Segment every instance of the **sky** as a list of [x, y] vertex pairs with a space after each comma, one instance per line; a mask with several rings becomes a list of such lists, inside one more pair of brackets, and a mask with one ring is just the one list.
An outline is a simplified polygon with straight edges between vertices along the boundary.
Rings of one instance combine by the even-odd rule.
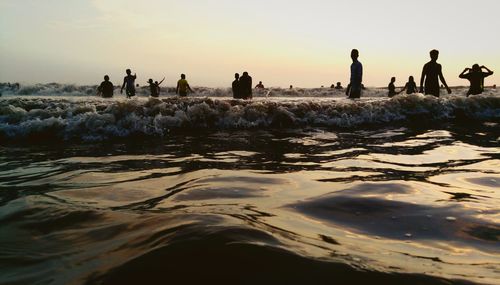
[[313, 87], [326, 86], [339, 81], [346, 85], [349, 78], [350, 50], [357, 47], [364, 67], [364, 85], [369, 86], [387, 86], [392, 76], [397, 78], [397, 85], [403, 85], [411, 74], [419, 81], [422, 66], [429, 60], [430, 49], [438, 49], [444, 75], [449, 85], [468, 85], [467, 81], [457, 78], [463, 69], [477, 63], [498, 72], [486, 80], [487, 85], [500, 83], [500, 39], [498, 32], [500, 25], [500, 0], [421, 0], [417, 1], [397, 0], [246, 0], [176, 0], [0, 0], [0, 82], [43, 83], [98, 84], [107, 73], [114, 84], [121, 84], [127, 67], [138, 74], [138, 83], [144, 86], [149, 78], [156, 80], [166, 77], [166, 86], [173, 86], [181, 73], [185, 73], [191, 86], [230, 87], [235, 72], [249, 71], [255, 83], [262, 80], [266, 87]]

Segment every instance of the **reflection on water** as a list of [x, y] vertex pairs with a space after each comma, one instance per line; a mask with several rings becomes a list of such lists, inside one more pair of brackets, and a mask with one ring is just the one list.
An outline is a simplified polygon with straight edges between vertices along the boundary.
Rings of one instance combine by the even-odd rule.
[[499, 201], [500, 177], [499, 126], [493, 123], [465, 127], [447, 126], [430, 129], [398, 127], [379, 130], [331, 131], [320, 129], [173, 134], [162, 140], [132, 140], [125, 142], [55, 146], [45, 144], [26, 147], [7, 145], [0, 148], [0, 283], [115, 283], [146, 282], [167, 276], [172, 280], [254, 284], [259, 283], [299, 284], [324, 283], [333, 278], [340, 284], [378, 283], [383, 284], [442, 284], [470, 282], [498, 284], [500, 223]]

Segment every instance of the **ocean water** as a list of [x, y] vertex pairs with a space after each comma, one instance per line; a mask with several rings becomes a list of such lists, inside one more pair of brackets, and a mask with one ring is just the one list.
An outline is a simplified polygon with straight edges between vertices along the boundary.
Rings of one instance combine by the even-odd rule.
[[91, 97], [95, 88], [52, 84], [22, 87], [18, 92], [3, 91], [0, 104], [0, 284], [149, 284], [153, 283], [286, 284], [500, 284], [500, 92], [489, 89], [484, 96], [464, 98], [465, 89], [454, 90], [455, 95], [438, 98], [417, 95], [383, 98], [385, 89], [367, 90], [363, 99], [354, 101], [343, 99], [341, 92], [322, 89], [272, 89], [257, 95], [254, 101], [228, 99], [228, 90], [204, 88], [195, 97], [180, 99], [169, 95], [156, 100], [143, 97], [127, 100], [120, 96], [108, 100]]

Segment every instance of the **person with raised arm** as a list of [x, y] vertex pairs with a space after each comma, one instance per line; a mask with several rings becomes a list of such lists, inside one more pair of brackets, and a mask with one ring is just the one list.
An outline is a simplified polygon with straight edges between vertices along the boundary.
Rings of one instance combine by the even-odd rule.
[[[431, 61], [425, 64], [423, 68], [420, 83], [420, 92], [423, 93], [425, 92], [426, 95], [432, 95], [438, 97], [440, 96], [440, 87], [439, 82], [440, 80], [450, 95], [452, 92], [448, 86], [446, 82], [442, 72], [442, 68], [441, 64], [436, 63], [439, 56], [439, 51], [434, 49], [430, 51]], [[425, 85], [423, 84], [425, 80]]]
[[137, 74], [131, 75], [131, 71], [132, 70], [128, 69], [126, 71], [127, 76], [124, 77], [124, 80], [121, 88], [120, 93], [123, 93], [123, 89], [126, 88], [126, 97], [129, 98], [134, 97], [136, 92], [135, 87], [135, 81], [137, 77]]
[[[477, 95], [481, 94], [484, 90], [484, 79], [489, 76], [490, 76], [494, 73], [485, 66], [479, 66], [478, 64], [474, 64], [471, 68], [465, 68], [463, 72], [459, 76], [459, 78], [466, 79], [470, 81], [470, 87], [467, 94], [467, 98], [470, 95]], [[487, 72], [482, 72], [484, 68]]]
[[160, 89], [159, 85], [166, 79], [164, 77], [160, 82], [156, 81], [157, 82], [153, 82], [153, 79], [149, 79], [148, 81], [150, 89], [151, 97], [159, 97], [160, 93]]

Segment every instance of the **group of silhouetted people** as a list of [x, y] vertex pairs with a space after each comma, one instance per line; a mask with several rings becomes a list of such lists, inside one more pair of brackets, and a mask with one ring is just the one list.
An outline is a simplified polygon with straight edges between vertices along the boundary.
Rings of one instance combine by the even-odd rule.
[[[252, 77], [247, 73], [249, 72], [243, 72], [242, 76], [240, 76], [237, 72], [235, 75], [235, 79], [232, 83], [232, 87], [233, 97], [235, 99], [252, 99]], [[259, 88], [264, 88], [261, 81], [256, 87], [257, 88], [257, 86], [262, 85], [262, 87], [258, 87]]]
[[[447, 84], [442, 72], [442, 66], [437, 62], [439, 55], [439, 50], [432, 50], [430, 53], [431, 60], [423, 66], [420, 82], [420, 93], [439, 97], [440, 93], [440, 82], [450, 95], [452, 91]], [[359, 59], [359, 52], [356, 48], [351, 51], [352, 63], [350, 67], [350, 81], [346, 89], [346, 95], [351, 99], [360, 98], [364, 87], [362, 82], [363, 78], [363, 66]], [[474, 65], [470, 68], [466, 68], [458, 77], [469, 80], [471, 86], [466, 96], [481, 94], [484, 90], [484, 79], [494, 73], [485, 66]], [[241, 76], [236, 72], [235, 79], [232, 83], [233, 98], [238, 99], [252, 99], [252, 77], [245, 71]], [[392, 77], [388, 87], [388, 96], [392, 97], [405, 91], [409, 94], [417, 93], [417, 84], [411, 75], [404, 88], [397, 92], [395, 85], [396, 78]], [[127, 69], [120, 92], [122, 93], [125, 88], [127, 98], [134, 97], [136, 93], [135, 86], [136, 74], [132, 75], [131, 69]], [[109, 76], [105, 75], [103, 81], [98, 88], [98, 92], [102, 97], [109, 98], [113, 96], [114, 86], [109, 80]], [[181, 74], [181, 79], [177, 81], [176, 94], [182, 97], [187, 96], [188, 92], [194, 92], [187, 81], [185, 74]], [[165, 79], [164, 77], [160, 82], [150, 79], [148, 80], [150, 91], [152, 97], [159, 97], [161, 89], [160, 86]], [[261, 80], [255, 87], [257, 89], [265, 89]], [[339, 81], [336, 86], [332, 84], [330, 88], [343, 89]], [[294, 87], [290, 85], [290, 90]]]
[[[133, 98], [136, 94], [136, 89], [139, 85], [134, 83], [138, 76], [136, 74], [132, 75], [131, 69], [127, 69], [120, 92], [121, 94], [125, 88], [126, 96], [128, 98]], [[113, 97], [114, 90], [114, 86], [110, 79], [108, 75], [104, 75], [104, 80], [98, 87], [97, 91], [97, 95], [101, 96], [104, 98], [109, 98]], [[194, 92], [189, 85], [186, 79], [186, 75], [181, 73], [181, 77], [177, 83], [176, 92], [179, 96], [183, 97], [187, 96], [188, 92]], [[149, 84], [150, 92], [151, 97], [155, 97], [156, 98], [160, 96], [161, 89], [160, 86], [165, 79], [164, 77], [160, 82], [149, 79], [147, 83]]]
[[[442, 72], [442, 66], [437, 62], [439, 55], [439, 50], [432, 50], [430, 53], [431, 61], [425, 64], [423, 68], [420, 83], [420, 93], [423, 93], [427, 95], [432, 95], [438, 97], [440, 96], [440, 89], [439, 81], [441, 81], [443, 87], [447, 90], [448, 94], [452, 93], [451, 89], [448, 86]], [[484, 90], [484, 79], [493, 74], [493, 71], [484, 66], [479, 66], [478, 64], [474, 64], [471, 68], [465, 68], [463, 72], [459, 76], [459, 78], [466, 79], [470, 81], [470, 87], [467, 93], [467, 96], [481, 94]], [[388, 96], [392, 97], [404, 91], [408, 94], [417, 93], [417, 87], [415, 82], [413, 76], [409, 76], [409, 80], [401, 91], [396, 92], [394, 84], [397, 78], [392, 77], [388, 87]]]

